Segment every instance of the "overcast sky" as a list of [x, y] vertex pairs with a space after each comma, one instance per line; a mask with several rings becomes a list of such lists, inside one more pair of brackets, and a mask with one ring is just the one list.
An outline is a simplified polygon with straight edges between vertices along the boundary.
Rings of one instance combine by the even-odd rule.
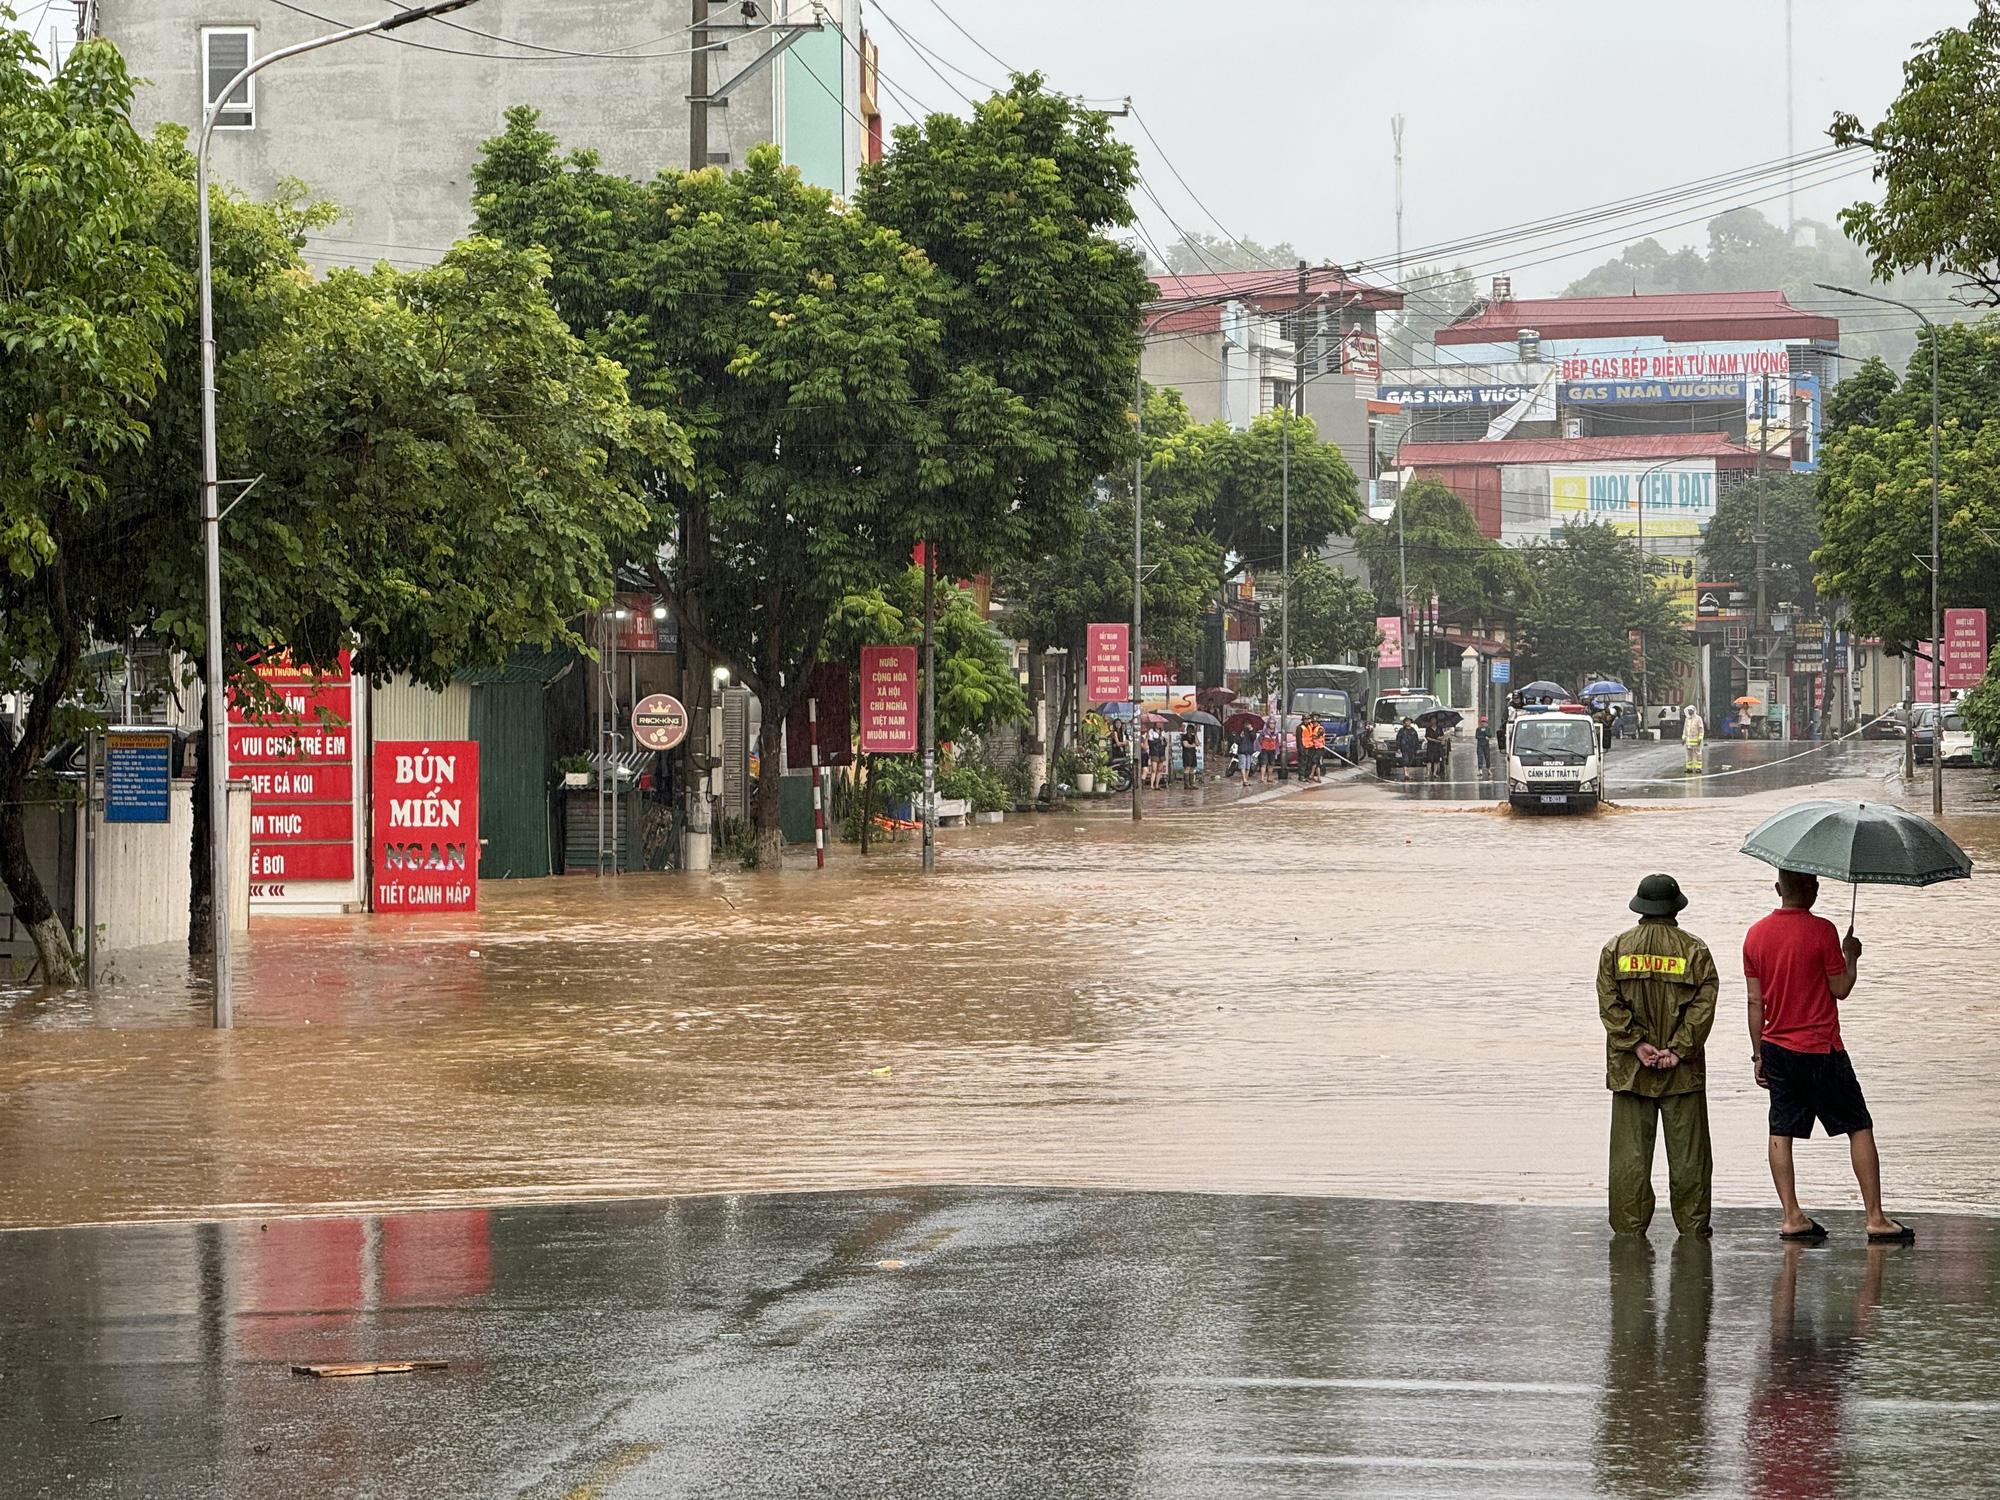
[[[1109, 102], [1129, 94], [1160, 148], [1131, 121], [1120, 122], [1163, 209], [1139, 199], [1146, 228], [1161, 245], [1176, 237], [1171, 224], [1268, 243], [1290, 240], [1309, 259], [1389, 264], [1395, 245], [1391, 115], [1404, 115], [1404, 243], [1411, 251], [1770, 161], [1786, 154], [1786, 0], [1200, 0], [865, 0], [887, 82], [923, 107], [965, 110], [945, 81], [976, 97], [974, 80], [1001, 83], [1001, 66], [1041, 69], [1055, 89]], [[1793, 0], [1793, 146], [1801, 152], [1826, 145], [1824, 129], [1837, 108], [1874, 123], [1900, 86], [1902, 64], [1916, 43], [1974, 13], [1971, 0]], [[1578, 245], [1478, 250], [1462, 257], [1483, 274], [1512, 270], [1518, 295], [1551, 294], [1638, 234], [1615, 222]], [[1667, 244], [1705, 243], [1703, 224], [1721, 205], [1694, 203], [1653, 211], [1650, 231]], [[1824, 220], [1870, 187], [1865, 174], [1798, 188], [1797, 216]], [[1724, 190], [1735, 201], [1779, 195], [1762, 210], [1784, 222], [1783, 184]], [[935, 68], [889, 24], [891, 20], [937, 57]], [[883, 104], [892, 121], [902, 112], [892, 91]]]

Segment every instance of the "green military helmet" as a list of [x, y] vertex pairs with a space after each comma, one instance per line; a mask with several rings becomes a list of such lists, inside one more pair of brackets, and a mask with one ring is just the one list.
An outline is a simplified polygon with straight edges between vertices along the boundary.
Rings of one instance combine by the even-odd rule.
[[1631, 910], [1641, 915], [1662, 916], [1676, 915], [1689, 904], [1673, 876], [1661, 873], [1645, 876], [1639, 884], [1637, 892], [1628, 904]]

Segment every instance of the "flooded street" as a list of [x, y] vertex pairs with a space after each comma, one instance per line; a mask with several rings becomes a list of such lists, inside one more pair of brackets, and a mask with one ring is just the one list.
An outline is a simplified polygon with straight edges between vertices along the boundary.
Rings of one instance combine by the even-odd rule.
[[[98, 997], [13, 994], [0, 1026], [0, 1223], [13, 1226], [721, 1192], [979, 1183], [1587, 1205], [1602, 1203], [1607, 1105], [1593, 977], [1598, 946], [1632, 920], [1624, 903], [1646, 871], [1671, 870], [1693, 898], [1683, 923], [1713, 945], [1726, 983], [1710, 1055], [1718, 1203], [1766, 1204], [1764, 1096], [1748, 1079], [1738, 949], [1744, 928], [1773, 905], [1770, 869], [1735, 852], [1747, 829], [1773, 809], [1811, 795], [1885, 796], [1893, 747], [1853, 746], [1839, 775], [1811, 786], [1781, 767], [1693, 797], [1630, 795], [1592, 817], [1514, 817], [1483, 802], [1417, 799], [1364, 773], [1209, 807], [1176, 792], [1135, 828], [1117, 804], [944, 834], [938, 875], [925, 882], [908, 842], [869, 856], [836, 848], [825, 871], [487, 883], [477, 916], [258, 920], [239, 982], [239, 1030], [207, 1031], [204, 996], [171, 949], [125, 956]], [[2000, 1212], [2000, 1120], [1986, 1058], [2000, 1034], [2000, 979], [1983, 960], [1999, 911], [2000, 828], [1987, 773], [1952, 772], [1948, 828], [1977, 862], [1975, 879], [1926, 889], [1865, 888], [1858, 929], [1869, 948], [1842, 1023], [1879, 1125], [1891, 1208]], [[1837, 1208], [1854, 1201], [1844, 1151], [1818, 1140], [1799, 1154], [1808, 1201]], [[1678, 746], [1649, 746], [1613, 761], [1643, 779]], [[1848, 888], [1828, 884], [1822, 910], [1844, 918]]]

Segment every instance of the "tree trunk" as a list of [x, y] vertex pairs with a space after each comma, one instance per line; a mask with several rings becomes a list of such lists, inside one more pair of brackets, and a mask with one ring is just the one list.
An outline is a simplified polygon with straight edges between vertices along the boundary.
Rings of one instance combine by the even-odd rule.
[[60, 549], [44, 571], [44, 594], [57, 649], [42, 679], [30, 691], [29, 708], [20, 725], [20, 740], [8, 745], [0, 734], [0, 870], [18, 920], [27, 926], [39, 957], [43, 984], [70, 988], [79, 982], [74, 949], [26, 852], [25, 823], [28, 778], [48, 749], [57, 708], [69, 692], [81, 653], [81, 635], [68, 609], [63, 558]]
[[4, 879], [13, 902], [17, 920], [27, 927], [37, 953], [44, 985], [73, 988], [79, 981], [74, 954], [68, 935], [27, 856], [22, 799], [24, 777], [15, 777], [0, 825], [0, 877]]
[[784, 727], [784, 713], [775, 711], [775, 705], [766, 703], [759, 729], [759, 773], [753, 806], [753, 817], [756, 836], [756, 869], [773, 871], [780, 870], [783, 841], [780, 816], [782, 783], [780, 752]]
[[873, 789], [873, 753], [860, 756], [864, 780], [862, 785], [861, 808], [860, 851], [864, 856], [869, 853], [874, 800]]

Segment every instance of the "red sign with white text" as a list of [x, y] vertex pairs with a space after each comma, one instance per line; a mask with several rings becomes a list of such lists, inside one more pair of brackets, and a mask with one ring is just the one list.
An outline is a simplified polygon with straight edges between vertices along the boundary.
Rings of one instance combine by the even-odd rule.
[[1948, 689], [1977, 687], [1984, 678], [1987, 665], [1987, 611], [1982, 608], [1957, 608], [1943, 610], [1943, 684]]
[[354, 738], [351, 730], [353, 703], [350, 657], [342, 652], [337, 666], [320, 675], [281, 658], [258, 665], [257, 674], [278, 701], [268, 708], [232, 699], [228, 734], [231, 775], [251, 784], [252, 896], [262, 894], [267, 883], [353, 880], [355, 870]]
[[372, 906], [375, 911], [474, 911], [477, 907], [479, 748], [476, 741], [377, 741], [373, 754]]
[[861, 651], [860, 749], [865, 753], [913, 753], [918, 747], [918, 706], [919, 678], [916, 646], [864, 646]]
[[1087, 706], [1131, 701], [1129, 648], [1130, 628], [1128, 624], [1088, 624], [1086, 634], [1086, 672]]

